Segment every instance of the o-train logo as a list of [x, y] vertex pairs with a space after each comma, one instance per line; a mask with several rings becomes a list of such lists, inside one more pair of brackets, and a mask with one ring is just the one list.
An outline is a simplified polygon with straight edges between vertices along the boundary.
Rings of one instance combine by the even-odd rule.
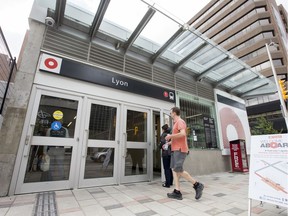
[[262, 143], [260, 147], [263, 148], [275, 148], [273, 149], [278, 148], [288, 148], [288, 143], [273, 142], [269, 142], [271, 143]]

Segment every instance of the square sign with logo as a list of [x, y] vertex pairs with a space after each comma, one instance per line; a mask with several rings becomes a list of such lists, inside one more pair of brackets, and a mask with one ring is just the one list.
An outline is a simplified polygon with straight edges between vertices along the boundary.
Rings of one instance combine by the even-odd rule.
[[62, 63], [62, 58], [57, 57], [47, 54], [43, 53], [40, 60], [39, 70], [50, 72], [58, 74], [60, 73], [60, 71]]

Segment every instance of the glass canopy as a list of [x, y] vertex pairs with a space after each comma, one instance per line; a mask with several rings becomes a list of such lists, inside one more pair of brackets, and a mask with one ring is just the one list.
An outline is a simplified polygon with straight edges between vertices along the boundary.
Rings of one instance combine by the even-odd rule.
[[[127, 51], [132, 47], [146, 52], [151, 55], [151, 62], [154, 63], [161, 59], [161, 62], [166, 61], [169, 65], [173, 64], [174, 72], [177, 73], [183, 70], [188, 71], [195, 80], [207, 82], [216, 87], [220, 86], [233, 94], [243, 97], [256, 96], [262, 94], [274, 94], [277, 90], [275, 83], [257, 72], [252, 70], [249, 66], [187, 24], [171, 12], [166, 11], [153, 1], [143, 0], [68, 0], [64, 1], [48, 0], [36, 0], [37, 4], [48, 8], [53, 11], [55, 15], [60, 14], [57, 18], [58, 25], [66, 19], [72, 20], [74, 29], [77, 25], [87, 27], [87, 32], [92, 39], [99, 32], [119, 40], [119, 46]], [[76, 29], [84, 29], [80, 27]]]

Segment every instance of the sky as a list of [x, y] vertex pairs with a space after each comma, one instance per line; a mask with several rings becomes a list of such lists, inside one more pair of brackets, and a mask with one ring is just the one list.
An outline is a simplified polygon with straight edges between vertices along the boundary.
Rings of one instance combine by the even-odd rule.
[[[31, 9], [34, 0], [0, 0], [0, 27], [1, 27], [10, 50], [12, 56], [18, 58], [19, 53], [21, 48], [26, 31], [29, 30], [28, 19]], [[160, 7], [173, 15], [181, 20], [187, 21], [203, 8], [210, 0], [151, 0], [147, 0], [147, 2], [153, 2], [160, 6]], [[277, 4], [282, 4], [288, 12], [288, 0], [276, 0]], [[91, 0], [72, 0], [75, 2], [81, 2], [81, 4], [91, 4]], [[122, 0], [110, 0], [113, 1], [124, 1]]]

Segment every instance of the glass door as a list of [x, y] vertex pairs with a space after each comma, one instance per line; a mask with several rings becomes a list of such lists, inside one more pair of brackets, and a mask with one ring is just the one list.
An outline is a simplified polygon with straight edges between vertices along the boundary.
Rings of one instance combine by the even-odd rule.
[[82, 98], [76, 96], [48, 91], [42, 90], [37, 90], [25, 139], [24, 152], [22, 158], [20, 170], [17, 183], [16, 193], [20, 193], [52, 190], [61, 189], [68, 189], [73, 187], [73, 174], [71, 167], [75, 166], [75, 161], [79, 137], [80, 118], [79, 113], [81, 114]]
[[152, 126], [151, 111], [147, 109], [137, 108], [136, 107], [124, 106], [123, 111], [123, 119], [121, 129], [122, 133], [122, 158], [121, 163], [122, 167], [121, 172], [121, 183], [133, 182], [142, 181], [147, 181], [151, 178], [152, 172], [152, 168], [153, 152], [151, 149], [152, 130]]
[[85, 111], [87, 116], [86, 115], [84, 130], [85, 129], [82, 150], [80, 176], [79, 187], [85, 187], [112, 184], [117, 184], [117, 177], [118, 165], [117, 160], [119, 160], [118, 154], [119, 144], [119, 112], [119, 104], [112, 103], [96, 100], [89, 99], [87, 107]]

